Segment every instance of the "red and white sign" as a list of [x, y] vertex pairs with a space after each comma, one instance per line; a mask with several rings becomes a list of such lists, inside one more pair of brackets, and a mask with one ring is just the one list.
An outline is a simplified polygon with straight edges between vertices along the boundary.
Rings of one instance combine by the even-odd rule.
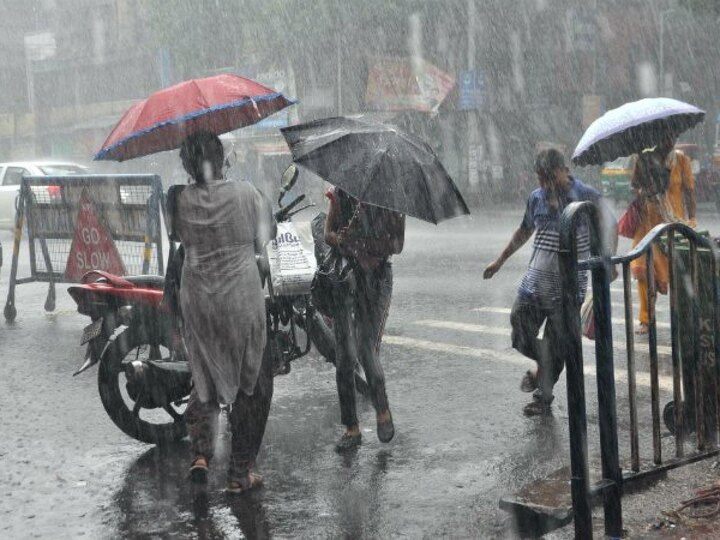
[[455, 77], [443, 71], [434, 65], [422, 59], [412, 60], [408, 58], [389, 57], [378, 59], [369, 71], [366, 93], [366, 104], [373, 109], [388, 111], [399, 111], [412, 110], [424, 112], [436, 111], [440, 105], [455, 85]]
[[96, 206], [85, 191], [83, 192], [80, 199], [73, 240], [65, 271], [65, 278], [69, 281], [77, 281], [87, 272], [93, 270], [100, 270], [123, 276], [126, 272], [123, 262], [111, 236], [99, 218]]

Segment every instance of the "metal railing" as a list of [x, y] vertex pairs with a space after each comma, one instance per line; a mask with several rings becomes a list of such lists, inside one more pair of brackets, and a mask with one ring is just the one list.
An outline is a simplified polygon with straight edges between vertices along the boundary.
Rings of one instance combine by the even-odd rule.
[[[601, 494], [604, 507], [605, 533], [612, 537], [622, 537], [622, 513], [621, 498], [624, 485], [664, 473], [668, 470], [717, 455], [718, 415], [718, 382], [720, 378], [720, 333], [718, 311], [718, 262], [716, 249], [710, 240], [682, 223], [661, 224], [652, 229], [634, 249], [622, 256], [610, 256], [602, 250], [599, 210], [592, 202], [570, 204], [561, 218], [559, 259], [562, 289], [562, 306], [565, 331], [560, 333], [565, 343], [571, 465], [571, 488], [576, 538], [592, 538], [591, 496]], [[642, 470], [638, 417], [637, 380], [631, 289], [631, 261], [644, 256], [646, 260], [646, 277], [648, 288], [648, 333], [652, 430], [652, 465]], [[672, 356], [672, 384], [674, 412], [669, 418], [673, 422], [675, 453], [673, 458], [664, 461], [662, 453], [658, 342], [655, 297], [654, 251], [661, 241], [665, 242], [669, 270], [670, 336]], [[590, 270], [592, 284], [602, 481], [591, 486], [589, 477], [586, 405], [578, 282], [578, 271]], [[629, 411], [630, 470], [623, 475], [619, 454], [610, 288], [612, 268], [622, 266]], [[711, 289], [710, 317], [704, 326], [708, 331], [701, 342], [700, 291], [698, 248], [709, 250]], [[576, 232], [581, 220], [587, 220], [591, 237], [591, 257], [584, 261], [577, 260]], [[685, 326], [692, 329], [691, 336], [682, 336], [678, 302], [679, 287], [685, 287], [690, 303], [690, 319]], [[677, 236], [688, 242], [689, 269], [677, 258]], [[696, 451], [685, 453], [687, 433], [692, 422], [696, 431]], [[712, 348], [701, 358], [701, 343]], [[693, 415], [686, 414], [684, 402]]]
[[[67, 272], [73, 252], [74, 242], [84, 227], [79, 218], [82, 201], [86, 199], [92, 203], [94, 219], [102, 225], [119, 256], [128, 274], [164, 274], [161, 215], [164, 211], [164, 199], [160, 177], [153, 175], [129, 175], [78, 175], [27, 177], [23, 178], [17, 203], [14, 240], [7, 298], [4, 310], [5, 319], [12, 322], [17, 314], [15, 299], [16, 286], [34, 282], [48, 282], [48, 292], [45, 304], [46, 311], [54, 311], [56, 302], [55, 284], [78, 280]], [[29, 277], [18, 277], [21, 242], [26, 230], [29, 256]], [[101, 256], [96, 261], [83, 259], [83, 270], [108, 270]], [[93, 240], [84, 243], [99, 246], [99, 241]]]

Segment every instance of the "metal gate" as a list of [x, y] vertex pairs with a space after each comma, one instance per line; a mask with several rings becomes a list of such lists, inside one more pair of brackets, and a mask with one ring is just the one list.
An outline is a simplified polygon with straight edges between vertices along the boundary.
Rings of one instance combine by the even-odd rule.
[[[569, 204], [562, 217], [560, 235], [560, 264], [565, 332], [560, 333], [565, 341], [571, 468], [571, 490], [576, 538], [592, 538], [591, 496], [600, 495], [604, 504], [605, 533], [612, 537], [622, 537], [622, 511], [621, 498], [624, 486], [718, 454], [718, 391], [720, 379], [720, 339], [718, 309], [718, 274], [717, 253], [712, 242], [685, 225], [678, 223], [658, 225], [627, 255], [610, 257], [601, 252], [599, 212], [593, 203], [585, 202]], [[630, 262], [644, 256], [646, 260], [649, 321], [648, 346], [650, 377], [652, 440], [652, 463], [642, 467], [638, 416], [636, 354], [632, 307]], [[590, 270], [592, 283], [602, 480], [591, 486], [588, 469], [587, 422], [580, 310], [577, 291], [579, 270]], [[674, 423], [673, 456], [667, 459], [662, 456], [658, 340], [655, 300], [656, 287], [653, 260], [661, 243], [669, 264], [669, 289], [673, 408], [666, 422]], [[618, 372], [614, 365], [610, 279], [613, 266], [621, 268], [623, 279], [624, 317], [629, 409], [630, 470], [622, 473], [619, 453], [615, 377]], [[578, 262], [575, 236], [576, 226], [581, 219], [587, 219], [591, 229], [591, 258]], [[711, 294], [706, 298], [708, 319], [701, 325], [700, 310], [700, 285], [708, 286]], [[687, 316], [681, 321], [677, 295], [685, 291], [690, 303]], [[698, 249], [707, 250], [707, 267], [701, 284]], [[679, 240], [687, 242], [688, 256], [685, 262], [678, 255]], [[688, 425], [694, 424], [695, 434], [693, 448], [688, 452]], [[681, 337], [681, 322], [691, 331]]]
[[[78, 217], [83, 201], [92, 204], [93, 210], [122, 262], [127, 274], [164, 274], [160, 215], [164, 210], [164, 200], [160, 178], [155, 175], [86, 175], [82, 176], [52, 176], [23, 178], [17, 205], [15, 232], [8, 294], [4, 312], [5, 320], [12, 321], [16, 318], [15, 289], [17, 285], [33, 282], [49, 282], [45, 309], [52, 312], [55, 307], [55, 283], [69, 281], [66, 269], [76, 231]], [[22, 235], [26, 228], [30, 261], [30, 276], [18, 278], [18, 266]], [[90, 261], [86, 263], [88, 269], [94, 268]]]

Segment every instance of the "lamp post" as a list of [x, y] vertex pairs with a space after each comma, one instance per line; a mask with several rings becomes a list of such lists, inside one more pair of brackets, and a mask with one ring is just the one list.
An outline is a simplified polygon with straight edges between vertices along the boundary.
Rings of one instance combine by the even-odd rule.
[[659, 90], [662, 95], [665, 90], [665, 81], [664, 58], [664, 30], [665, 16], [675, 11], [673, 8], [661, 11], [659, 15], [660, 29], [660, 34], [659, 38], [660, 42], [659, 61], [660, 81], [660, 86]]
[[[468, 187], [470, 191], [476, 191], [479, 186], [479, 177], [477, 165], [477, 155], [476, 151], [478, 143], [478, 121], [475, 110], [468, 110], [467, 113], [468, 169]], [[472, 71], [476, 69], [476, 53], [475, 28], [477, 17], [477, 10], [475, 0], [467, 0], [467, 67], [468, 71]]]

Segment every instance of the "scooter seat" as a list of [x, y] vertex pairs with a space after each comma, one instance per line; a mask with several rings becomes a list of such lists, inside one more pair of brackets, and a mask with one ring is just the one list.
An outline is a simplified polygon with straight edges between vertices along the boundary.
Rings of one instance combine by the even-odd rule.
[[136, 287], [142, 288], [159, 289], [164, 289], [165, 279], [163, 276], [149, 275], [139, 275], [137, 276], [123, 276], [124, 279], [131, 283]]

